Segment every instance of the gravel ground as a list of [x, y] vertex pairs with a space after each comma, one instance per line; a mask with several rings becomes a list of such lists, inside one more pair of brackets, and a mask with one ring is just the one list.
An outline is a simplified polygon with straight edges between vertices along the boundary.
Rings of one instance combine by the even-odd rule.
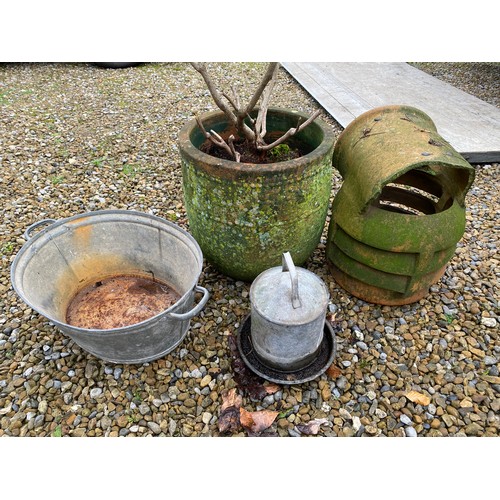
[[[180, 346], [162, 359], [137, 366], [108, 364], [85, 352], [22, 302], [11, 288], [9, 268], [24, 241], [23, 233], [31, 223], [47, 217], [59, 219], [92, 210], [117, 208], [138, 210], [164, 217], [189, 230], [182, 198], [180, 163], [176, 142], [179, 130], [194, 113], [214, 108], [200, 77], [185, 63], [151, 63], [128, 69], [107, 70], [88, 64], [0, 64], [0, 199], [2, 214], [0, 241], [2, 267], [0, 286], [0, 436], [220, 436], [219, 421], [225, 391], [235, 388], [243, 408], [249, 412], [268, 410], [278, 414], [264, 434], [282, 436], [384, 436], [498, 436], [500, 427], [498, 220], [498, 164], [479, 166], [474, 186], [467, 195], [467, 230], [443, 278], [416, 304], [398, 307], [375, 306], [352, 297], [336, 284], [324, 264], [324, 237], [306, 267], [320, 276], [328, 286], [340, 326], [334, 371], [297, 386], [278, 386], [277, 391], [262, 398], [252, 397], [237, 384], [231, 366], [230, 339], [249, 312], [249, 285], [219, 274], [207, 263], [198, 282], [212, 293], [204, 311], [191, 321], [191, 328]], [[474, 64], [419, 63], [420, 67], [498, 106], [498, 66], [478, 67]], [[281, 69], [272, 104], [312, 112], [318, 105]], [[253, 88], [262, 74], [264, 63], [214, 64], [217, 77], [236, 74], [237, 84]], [[328, 116], [322, 116], [339, 134], [342, 128]], [[332, 197], [340, 185], [340, 177], [334, 172]], [[247, 436], [246, 428], [239, 428], [228, 435]], [[419, 392], [421, 399], [412, 401], [407, 391]]]
[[458, 62], [454, 63], [422, 62], [410, 64], [464, 91], [497, 107], [500, 107], [500, 63], [496, 62]]

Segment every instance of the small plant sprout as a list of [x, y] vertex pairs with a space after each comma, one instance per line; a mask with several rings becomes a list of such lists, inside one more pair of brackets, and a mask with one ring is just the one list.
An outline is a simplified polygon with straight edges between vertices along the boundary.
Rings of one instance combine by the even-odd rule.
[[133, 393], [133, 402], [137, 403], [141, 403], [142, 401], [142, 397], [139, 389], [135, 389]]
[[52, 437], [62, 437], [62, 426], [60, 425], [58, 425], [54, 430], [52, 434]]
[[62, 183], [64, 180], [64, 176], [60, 175], [56, 176], [53, 176], [51, 179], [51, 183], [55, 186]]
[[105, 159], [106, 158], [96, 158], [98, 159], [91, 160], [91, 162], [94, 166], [99, 167], [101, 167], [102, 166]]
[[122, 168], [122, 174], [128, 177], [129, 177], [133, 178], [140, 170], [136, 165], [132, 164], [124, 164]]
[[14, 245], [12, 242], [8, 242], [4, 244], [3, 244], [0, 250], [0, 253], [4, 255], [7, 255], [12, 253], [14, 249]]
[[367, 360], [365, 359], [361, 359], [358, 364], [359, 368], [362, 369], [366, 368], [368, 365], [369, 364]]

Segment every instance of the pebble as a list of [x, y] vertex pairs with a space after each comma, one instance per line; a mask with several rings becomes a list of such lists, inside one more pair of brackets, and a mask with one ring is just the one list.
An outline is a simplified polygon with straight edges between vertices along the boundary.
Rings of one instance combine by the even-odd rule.
[[477, 436], [482, 432], [482, 428], [478, 423], [474, 422], [469, 424], [465, 427], [465, 434], [469, 436]]
[[[278, 385], [278, 391], [253, 398], [242, 391], [232, 370], [229, 336], [235, 334], [250, 310], [248, 283], [227, 278], [205, 262], [199, 280], [211, 296], [180, 345], [162, 358], [138, 365], [115, 364], [97, 359], [56, 330], [55, 326], [26, 306], [11, 288], [9, 267], [24, 242], [23, 232], [35, 219], [45, 217], [64, 218], [90, 210], [107, 209], [137, 210], [165, 217], [189, 231], [182, 191], [182, 176], [177, 144], [179, 130], [194, 111], [214, 108], [203, 82], [186, 63], [149, 64], [106, 74], [92, 65], [52, 63], [32, 65], [22, 63], [3, 67], [2, 83], [8, 91], [0, 103], [1, 183], [2, 201], [0, 300], [0, 435], [51, 436], [58, 424], [70, 436], [217, 436], [223, 394], [236, 387], [246, 411], [272, 410], [287, 416], [277, 418], [270, 430], [281, 436], [301, 436], [299, 425], [324, 417], [331, 425], [322, 425], [317, 436], [499, 436], [500, 394], [498, 316], [498, 221], [492, 208], [498, 204], [498, 194], [491, 187], [500, 175], [498, 164], [481, 165], [466, 199], [467, 228], [444, 275], [418, 303], [401, 306], [367, 304], [344, 291], [333, 279], [325, 263], [326, 226], [320, 243], [306, 266], [323, 279], [330, 291], [329, 314], [335, 314], [337, 349], [334, 371], [298, 385]], [[313, 111], [319, 106], [284, 70], [280, 70], [273, 105]], [[209, 65], [220, 78], [235, 70], [243, 92], [250, 94], [266, 66], [262, 63], [216, 63]], [[475, 90], [498, 99], [497, 78], [490, 81], [484, 72]], [[432, 398], [426, 407], [405, 397], [410, 389]], [[324, 112], [323, 116], [338, 137], [342, 128]], [[333, 170], [333, 195], [341, 186], [341, 176]], [[471, 88], [470, 74], [460, 84]], [[126, 90], [128, 100], [117, 99]], [[241, 428], [234, 435], [247, 435]]]
[[356, 433], [359, 429], [360, 429], [362, 425], [359, 417], [358, 416], [354, 416], [352, 419], [352, 427]]
[[94, 399], [96, 399], [100, 397], [102, 393], [102, 389], [100, 388], [92, 388], [90, 392], [90, 397]]
[[417, 437], [417, 433], [415, 429], [412, 427], [406, 427], [405, 429], [405, 433], [406, 437]]
[[498, 364], [498, 359], [492, 356], [485, 356], [483, 359], [484, 364], [487, 366], [496, 365], [497, 362]]
[[341, 376], [337, 379], [336, 380], [336, 384], [337, 388], [341, 390], [345, 390], [347, 383], [348, 382], [346, 377], [345, 376]]
[[147, 424], [147, 427], [156, 435], [160, 434], [162, 431], [160, 425], [155, 422], [151, 421], [150, 420]]
[[404, 424], [406, 425], [410, 425], [412, 422], [412, 421], [406, 414], [402, 414], [400, 417], [400, 421]]
[[497, 325], [497, 320], [494, 318], [488, 317], [484, 317], [482, 318], [481, 319], [481, 324], [489, 328], [495, 328]]

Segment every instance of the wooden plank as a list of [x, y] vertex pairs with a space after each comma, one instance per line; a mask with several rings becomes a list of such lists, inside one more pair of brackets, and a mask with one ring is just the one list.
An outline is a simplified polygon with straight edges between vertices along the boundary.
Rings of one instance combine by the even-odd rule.
[[[354, 119], [358, 115], [356, 111], [357, 106], [352, 98], [349, 89], [343, 85], [339, 80], [330, 75], [325, 75], [323, 68], [318, 65], [304, 63], [300, 64], [292, 63], [283, 63], [285, 67], [300, 84], [344, 127]], [[357, 110], [360, 114], [362, 110]]]
[[427, 113], [435, 123], [439, 133], [459, 152], [472, 163], [500, 162], [500, 109], [481, 100], [406, 63], [378, 63], [284, 62], [283, 66], [311, 95], [328, 112], [344, 127], [361, 114], [375, 107], [393, 104], [404, 104], [416, 107]]

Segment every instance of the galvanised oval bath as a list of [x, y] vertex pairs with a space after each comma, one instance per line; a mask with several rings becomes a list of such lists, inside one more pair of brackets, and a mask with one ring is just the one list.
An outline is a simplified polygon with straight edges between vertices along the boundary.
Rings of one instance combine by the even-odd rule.
[[[60, 330], [86, 351], [103, 360], [116, 363], [139, 364], [164, 356], [182, 342], [188, 330], [190, 319], [200, 312], [208, 299], [208, 292], [197, 284], [203, 265], [202, 252], [193, 237], [175, 224], [150, 214], [125, 210], [104, 210], [78, 215], [57, 221], [49, 220], [50, 225], [33, 236], [26, 232], [27, 241], [16, 256], [11, 268], [11, 279], [14, 289], [25, 303], [52, 322]], [[104, 330], [81, 328], [67, 323], [67, 311], [69, 304], [78, 291], [93, 282], [119, 275], [146, 276], [169, 284], [180, 296], [179, 300], [167, 309], [146, 320], [132, 325]], [[203, 293], [203, 298], [194, 306], [196, 292]]]

